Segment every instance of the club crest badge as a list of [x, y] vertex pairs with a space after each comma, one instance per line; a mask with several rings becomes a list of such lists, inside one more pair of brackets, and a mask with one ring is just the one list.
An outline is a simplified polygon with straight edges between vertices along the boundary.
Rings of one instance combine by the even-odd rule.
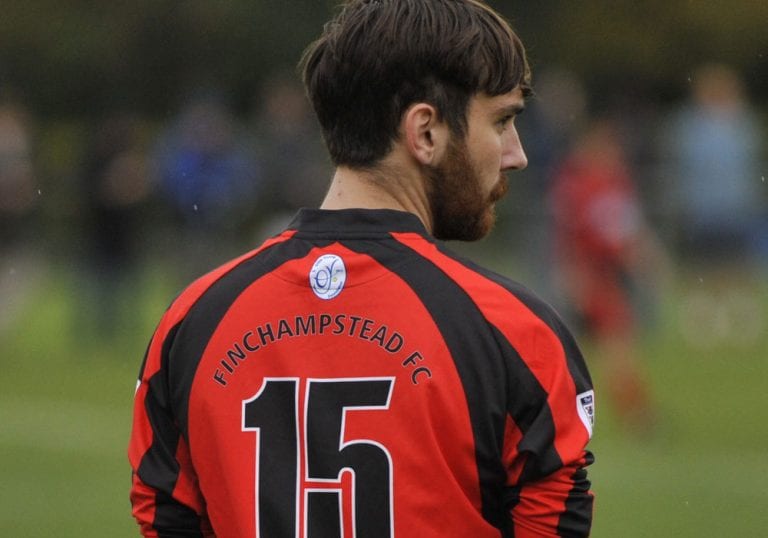
[[310, 272], [309, 277], [310, 286], [317, 297], [326, 300], [332, 299], [339, 295], [343, 289], [346, 281], [346, 267], [341, 257], [331, 254], [327, 254], [318, 258], [314, 263]]
[[594, 423], [595, 421], [595, 410], [594, 391], [590, 390], [576, 395], [577, 411], [580, 418], [588, 432], [590, 439], [592, 436]]

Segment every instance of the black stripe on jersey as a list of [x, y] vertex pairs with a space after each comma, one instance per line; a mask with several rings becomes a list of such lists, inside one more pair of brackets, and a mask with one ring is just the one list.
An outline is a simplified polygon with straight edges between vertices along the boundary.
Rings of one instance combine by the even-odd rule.
[[137, 471], [139, 478], [146, 484], [161, 491], [172, 492], [175, 486], [179, 470], [179, 466], [175, 458], [179, 440], [179, 435], [171, 414], [168, 388], [166, 375], [167, 371], [167, 358], [169, 349], [178, 330], [178, 324], [169, 331], [162, 345], [161, 367], [148, 381], [148, 388], [144, 403], [147, 417], [150, 423], [153, 434], [152, 444], [142, 458]]
[[[157, 529], [191, 529], [197, 533], [201, 525], [200, 519], [194, 511], [176, 502], [171, 496], [177, 482], [180, 469], [175, 457], [181, 434], [188, 438], [188, 402], [194, 376], [208, 342], [220, 321], [232, 303], [248, 285], [289, 260], [305, 256], [316, 245], [289, 241], [277, 244], [252, 258], [248, 258], [217, 280], [196, 302], [183, 320], [170, 331], [163, 342], [160, 370], [149, 380], [150, 388], [147, 395], [146, 408], [153, 432], [153, 444], [142, 459], [138, 473], [143, 482], [159, 490], [156, 499], [155, 523]], [[171, 530], [158, 536], [176, 536]], [[171, 419], [171, 408], [178, 421]]]
[[[561, 516], [559, 521], [557, 530], [559, 536], [588, 536], [591, 528], [592, 517], [594, 498], [589, 492], [591, 484], [587, 477], [587, 471], [583, 468], [577, 470], [571, 478], [574, 484], [566, 501], [566, 510]], [[593, 463], [593, 458], [591, 454], [588, 454], [586, 465]]]
[[170, 369], [169, 374], [172, 389], [171, 400], [183, 435], [188, 436], [188, 404], [192, 385], [197, 368], [210, 339], [222, 319], [233, 303], [249, 285], [273, 271], [288, 261], [306, 256], [313, 248], [328, 245], [330, 241], [314, 243], [289, 239], [284, 242], [278, 243], [239, 264], [213, 283], [191, 308], [181, 324], [177, 337], [177, 343], [171, 351]]
[[148, 343], [139, 369], [138, 380], [142, 380], [144, 376], [144, 373], [148, 359], [152, 342], [151, 339], [149, 343]]
[[184, 530], [185, 535], [202, 537], [200, 517], [190, 508], [175, 501], [172, 496], [179, 475], [180, 467], [176, 459], [176, 454], [180, 438], [180, 434], [171, 415], [167, 375], [168, 369], [167, 358], [179, 326], [177, 325], [170, 330], [163, 343], [161, 354], [161, 368], [148, 381], [149, 386], [145, 400], [146, 413], [153, 432], [153, 443], [142, 458], [136, 474], [143, 482], [157, 491], [155, 498], [155, 516], [153, 524], [160, 537], [175, 536]]
[[[556, 434], [552, 411], [547, 403], [548, 395], [528, 366], [514, 347], [496, 327], [487, 322], [491, 326], [502, 353], [506, 360], [508, 392], [506, 409], [524, 436], [517, 447], [519, 454], [527, 454], [526, 462], [517, 482], [522, 483], [540, 479], [554, 472], [561, 467], [563, 463], [553, 444]], [[551, 327], [548, 320], [554, 315], [543, 302], [523, 287], [487, 269], [457, 255], [439, 243], [436, 244], [442, 254], [495, 283], [499, 284], [519, 298], [524, 293], [529, 303], [541, 306], [531, 310], [535, 316]], [[514, 492], [511, 496], [507, 493], [508, 498], [516, 499]]]
[[[488, 322], [465, 291], [439, 268], [430, 261], [396, 240], [387, 241], [343, 242], [351, 250], [369, 255], [404, 280], [420, 299], [436, 324], [453, 358], [465, 392], [475, 441], [477, 466], [481, 489], [483, 517], [507, 536], [512, 535], [505, 497], [506, 470], [501, 463], [507, 412], [511, 414], [529, 441], [534, 441], [529, 435], [544, 436], [549, 442], [539, 440], [535, 442], [538, 446], [551, 446], [554, 435], [554, 424], [550, 417], [542, 416], [540, 403], [546, 401], [546, 393], [517, 353], [499, 331]], [[554, 448], [531, 457], [554, 469], [562, 464]], [[509, 409], [511, 391], [523, 394]], [[550, 424], [535, 433], [527, 431], [535, 419], [538, 428], [545, 424]]]
[[592, 381], [581, 352], [572, 334], [558, 315], [553, 307], [549, 305], [524, 286], [516, 282], [464, 258], [459, 257], [443, 247], [441, 251], [467, 267], [503, 287], [515, 296], [553, 331], [558, 337], [564, 349], [568, 367], [575, 384], [578, 394], [593, 389]]
[[[164, 492], [158, 492], [156, 495], [156, 506], [155, 519], [153, 523], [154, 528], [158, 530], [158, 538], [175, 538], [182, 536], [192, 538], [205, 538], [201, 528], [201, 518], [190, 508], [177, 502], [169, 495]], [[185, 522], [182, 527], [179, 522]], [[188, 524], [194, 525], [190, 528]]]
[[[577, 394], [587, 391], [594, 387], [583, 356], [572, 334], [552, 307], [547, 304], [522, 285], [465, 259], [453, 257], [460, 262], [508, 290], [522, 302], [557, 335], [564, 350], [569, 371], [575, 383]], [[584, 536], [589, 534], [594, 497], [588, 492], [591, 484], [584, 469], [580, 469], [571, 477], [574, 483], [566, 501], [565, 511], [561, 516], [558, 529], [561, 536]], [[541, 469], [531, 469], [527, 464], [520, 478], [521, 483], [531, 476], [546, 476]], [[520, 488], [513, 488], [507, 493], [511, 508], [519, 502]], [[585, 466], [591, 465], [595, 460], [591, 452], [585, 451]], [[444, 249], [444, 254], [452, 255]]]
[[[515, 485], [517, 486], [508, 487], [504, 494], [503, 502], [505, 507], [506, 507], [507, 513], [511, 513], [520, 501], [520, 494], [522, 490], [522, 485]], [[514, 538], [514, 531], [513, 531], [508, 538]]]

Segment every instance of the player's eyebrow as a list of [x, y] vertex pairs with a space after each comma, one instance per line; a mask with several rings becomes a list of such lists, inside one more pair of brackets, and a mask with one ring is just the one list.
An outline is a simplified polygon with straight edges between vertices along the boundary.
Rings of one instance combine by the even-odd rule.
[[516, 116], [524, 112], [525, 108], [524, 102], [520, 102], [500, 107], [495, 111], [495, 116]]

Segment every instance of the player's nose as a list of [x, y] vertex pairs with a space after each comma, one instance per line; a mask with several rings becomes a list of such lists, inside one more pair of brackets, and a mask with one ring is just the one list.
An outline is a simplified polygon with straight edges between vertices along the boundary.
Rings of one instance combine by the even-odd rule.
[[504, 143], [501, 164], [501, 171], [520, 170], [526, 169], [528, 162], [527, 156], [522, 146], [517, 130], [513, 128], [508, 131], [508, 135]]

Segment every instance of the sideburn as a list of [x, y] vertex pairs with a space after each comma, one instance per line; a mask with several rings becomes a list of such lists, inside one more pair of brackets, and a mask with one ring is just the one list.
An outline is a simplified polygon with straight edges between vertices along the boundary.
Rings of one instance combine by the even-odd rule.
[[[432, 231], [435, 238], [445, 240], [475, 241], [488, 234], [493, 226], [495, 219], [491, 201], [483, 193], [480, 180], [470, 159], [468, 150], [464, 141], [450, 141], [444, 161], [440, 165], [426, 169], [428, 193], [432, 214]], [[506, 183], [498, 188], [505, 190]]]

